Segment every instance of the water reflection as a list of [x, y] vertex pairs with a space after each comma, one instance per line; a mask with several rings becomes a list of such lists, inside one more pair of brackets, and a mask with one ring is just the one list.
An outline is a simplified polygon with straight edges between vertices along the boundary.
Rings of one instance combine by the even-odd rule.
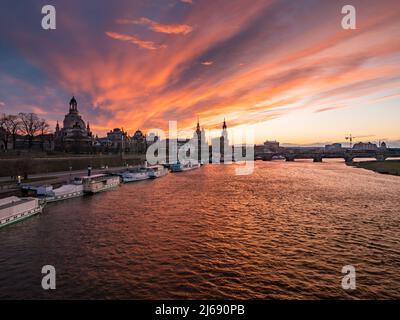
[[[400, 190], [400, 179], [346, 166], [341, 162], [312, 163], [307, 161], [293, 162], [258, 162], [251, 176], [234, 176], [234, 166], [210, 165], [194, 171], [178, 174], [171, 174], [161, 179], [124, 185], [114, 191], [48, 206], [42, 215], [0, 231], [0, 298], [127, 298], [131, 299], [214, 298], [399, 298], [400, 280], [397, 272], [400, 266], [400, 212], [398, 201]], [[41, 288], [41, 267], [46, 264], [54, 265], [57, 270], [57, 290], [45, 293]], [[353, 264], [357, 270], [357, 291], [347, 293], [341, 288], [342, 266]]]

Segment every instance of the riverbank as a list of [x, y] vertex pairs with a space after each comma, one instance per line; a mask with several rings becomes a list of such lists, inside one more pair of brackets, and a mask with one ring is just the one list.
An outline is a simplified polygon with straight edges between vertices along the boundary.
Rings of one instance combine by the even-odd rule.
[[40, 174], [50, 174], [56, 172], [79, 170], [83, 170], [90, 166], [93, 168], [118, 167], [129, 165], [137, 165], [145, 160], [145, 155], [139, 154], [98, 155], [60, 155], [43, 157], [33, 154], [25, 154], [18, 157], [12, 158], [4, 157], [0, 156], [0, 181], [13, 177], [20, 176], [24, 177]]
[[374, 161], [356, 162], [352, 164], [352, 165], [356, 167], [374, 171], [375, 172], [383, 174], [388, 174], [393, 175], [400, 176], [400, 160], [387, 160], [385, 161]]
[[[22, 196], [21, 191], [21, 186], [26, 185], [39, 186], [44, 184], [53, 185], [60, 185], [71, 181], [75, 177], [83, 176], [87, 174], [87, 169], [83, 169], [81, 170], [65, 171], [45, 173], [34, 174], [30, 175], [28, 179], [22, 179], [20, 186], [15, 179], [10, 179], [10, 177], [0, 177], [0, 199], [10, 196]], [[92, 169], [92, 174], [103, 174], [107, 173], [111, 171], [117, 171], [121, 170], [126, 169], [126, 166], [113, 166], [115, 167], [95, 168]]]

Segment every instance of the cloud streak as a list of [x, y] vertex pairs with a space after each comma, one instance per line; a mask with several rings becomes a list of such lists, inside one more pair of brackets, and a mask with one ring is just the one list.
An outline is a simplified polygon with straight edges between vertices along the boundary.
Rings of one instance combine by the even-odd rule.
[[141, 48], [149, 50], [156, 50], [161, 48], [165, 48], [165, 46], [163, 45], [158, 45], [151, 41], [148, 41], [142, 40], [137, 37], [133, 35], [128, 35], [115, 32], [106, 32], [107, 36], [113, 39], [122, 41], [134, 44]]
[[126, 19], [121, 19], [117, 20], [118, 25], [119, 24], [125, 24], [144, 25], [149, 26], [150, 29], [155, 32], [169, 34], [181, 34], [185, 35], [191, 33], [193, 29], [190, 25], [182, 24], [172, 24], [170, 25], [166, 24], [162, 24], [147, 18], [143, 17], [141, 18], [136, 20]]

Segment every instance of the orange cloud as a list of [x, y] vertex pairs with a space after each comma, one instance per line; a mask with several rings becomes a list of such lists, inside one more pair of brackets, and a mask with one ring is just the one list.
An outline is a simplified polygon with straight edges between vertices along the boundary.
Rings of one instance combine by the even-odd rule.
[[163, 45], [158, 45], [151, 41], [148, 41], [142, 40], [135, 36], [122, 34], [121, 33], [111, 32], [106, 32], [106, 35], [111, 38], [116, 40], [125, 41], [136, 45], [144, 49], [153, 50], [155, 50], [166, 47]]
[[47, 110], [46, 112], [43, 108], [35, 106], [36, 107], [32, 107], [32, 112], [37, 114], [40, 115], [45, 115], [47, 114]]
[[[141, 40], [147, 37], [139, 33], [133, 36], [118, 32], [106, 32], [107, 37], [132, 44], [157, 54], [144, 54], [117, 41], [91, 42], [92, 37], [86, 33], [87, 27], [86, 22], [73, 21], [65, 27], [73, 36], [73, 44], [69, 48], [79, 48], [79, 55], [66, 53], [64, 45], [57, 52], [51, 43], [41, 47], [48, 53], [43, 64], [43, 56], [32, 59], [68, 92], [76, 94], [79, 100], [82, 95], [87, 95], [90, 102], [84, 115], [94, 129], [103, 133], [116, 126], [123, 127], [131, 131], [139, 127], [145, 130], [151, 127], [166, 128], [169, 120], [179, 120], [179, 128], [183, 130], [194, 128], [197, 114], [206, 128], [219, 128], [225, 115], [229, 121], [229, 127], [255, 123], [285, 116], [294, 110], [307, 109], [318, 109], [315, 115], [327, 110], [343, 106], [349, 107], [354, 99], [374, 93], [384, 95], [384, 91], [395, 84], [391, 80], [400, 74], [400, 69], [394, 57], [400, 53], [400, 45], [393, 41], [399, 33], [399, 13], [388, 6], [382, 10], [378, 4], [370, 7], [371, 13], [360, 20], [360, 29], [349, 32], [341, 29], [333, 2], [326, 2], [327, 9], [323, 14], [313, 15], [314, 19], [281, 19], [284, 6], [278, 2], [262, 0], [254, 0], [243, 6], [242, 0], [212, 2], [196, 1], [196, 11], [185, 6], [186, 13], [178, 20], [186, 26], [196, 26], [189, 36], [165, 36], [172, 31], [161, 32], [165, 26], [143, 17], [136, 24], [142, 24], [158, 30], [149, 41]], [[18, 43], [24, 46], [23, 54], [29, 53], [34, 57], [37, 46], [31, 38], [22, 33]], [[174, 16], [176, 8], [164, 7], [156, 16]], [[301, 15], [306, 10], [296, 9], [302, 5], [294, 1], [291, 12]], [[118, 17], [129, 10], [125, 8], [114, 15]], [[177, 34], [185, 34], [183, 29], [175, 29]], [[133, 24], [132, 19], [125, 23]]]
[[142, 18], [135, 20], [125, 19], [121, 19], [117, 20], [118, 25], [119, 24], [132, 24], [145, 25], [149, 26], [152, 31], [161, 33], [170, 34], [183, 34], [185, 35], [191, 32], [192, 32], [193, 28], [189, 25], [183, 24], [170, 24], [172, 25], [162, 24], [147, 18], [143, 17]]

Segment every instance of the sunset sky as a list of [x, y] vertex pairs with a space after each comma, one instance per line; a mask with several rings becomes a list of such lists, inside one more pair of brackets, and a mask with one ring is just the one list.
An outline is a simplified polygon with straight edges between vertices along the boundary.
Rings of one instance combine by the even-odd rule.
[[[167, 130], [169, 120], [176, 120], [183, 135], [194, 129], [198, 116], [205, 129], [220, 129], [223, 119], [227, 120], [232, 135], [251, 129], [255, 130], [257, 143], [270, 139], [292, 144], [312, 144], [344, 141], [345, 135], [352, 133], [360, 141], [389, 140], [393, 145], [400, 144], [400, 0], [246, 0], [76, 0], [28, 1], [0, 0], [0, 113], [36, 112], [54, 127], [56, 120], [63, 121], [72, 94], [77, 98], [79, 110], [94, 132], [101, 136], [114, 127], [122, 127], [132, 133], [138, 128], [147, 131]], [[55, 5], [57, 12], [57, 30], [46, 31], [41, 28], [41, 7], [47, 4]], [[344, 30], [341, 26], [341, 7], [350, 3], [357, 8], [357, 30]]]

